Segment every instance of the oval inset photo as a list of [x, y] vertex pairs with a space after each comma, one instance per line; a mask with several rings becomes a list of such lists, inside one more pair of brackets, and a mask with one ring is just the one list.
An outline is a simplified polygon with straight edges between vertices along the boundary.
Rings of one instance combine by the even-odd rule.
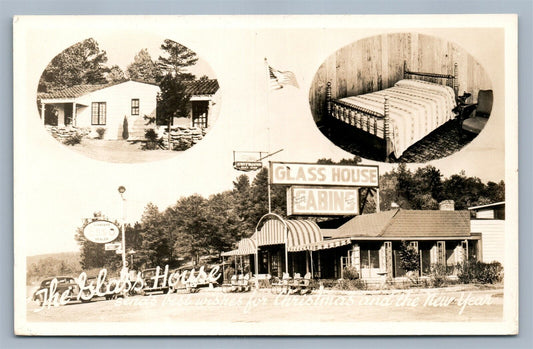
[[453, 43], [443, 39], [418, 33], [394, 33], [370, 37], [355, 42], [336, 51], [320, 66], [314, 78], [309, 95], [310, 104], [314, 119], [321, 132], [340, 148], [360, 157], [377, 161], [421, 163], [448, 156], [458, 151], [475, 138], [481, 131], [490, 118], [494, 98], [490, 79], [480, 64], [464, 49]]
[[220, 101], [219, 84], [209, 65], [188, 48], [172, 40], [139, 35], [125, 37], [88, 38], [69, 47], [53, 58], [41, 75], [37, 95], [37, 105], [42, 124], [55, 139], [75, 151], [98, 160], [123, 163], [143, 162], [166, 159], [190, 148], [202, 140], [218, 118]]

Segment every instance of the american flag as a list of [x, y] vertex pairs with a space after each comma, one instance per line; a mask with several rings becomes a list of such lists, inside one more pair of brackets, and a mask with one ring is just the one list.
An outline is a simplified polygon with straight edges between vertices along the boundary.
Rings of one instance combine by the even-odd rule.
[[271, 67], [272, 66], [268, 65], [269, 75], [269, 80], [270, 90], [282, 89], [284, 85], [291, 85], [297, 88], [300, 88], [296, 80], [294, 73], [290, 71], [280, 71]]

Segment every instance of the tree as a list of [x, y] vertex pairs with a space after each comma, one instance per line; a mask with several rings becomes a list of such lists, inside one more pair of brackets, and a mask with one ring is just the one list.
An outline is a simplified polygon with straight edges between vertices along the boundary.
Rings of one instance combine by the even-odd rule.
[[168, 124], [169, 130], [174, 117], [187, 117], [189, 112], [189, 107], [188, 105], [190, 96], [186, 91], [186, 86], [183, 80], [179, 76], [177, 77], [167, 74], [160, 81], [159, 86], [161, 91], [157, 97], [157, 108], [156, 112], [157, 124], [162, 125]]
[[127, 74], [130, 79], [138, 80], [149, 83], [156, 83], [160, 77], [160, 72], [157, 63], [153, 61], [147, 49], [142, 49], [139, 53], [135, 55], [134, 60], [127, 68]]
[[103, 84], [107, 82], [105, 75], [109, 70], [104, 64], [107, 60], [106, 52], [99, 49], [98, 43], [92, 37], [81, 42], [76, 43], [53, 58], [43, 72], [40, 79], [38, 87], [38, 92], [48, 92], [62, 89], [76, 85], [83, 84]]
[[[80, 263], [83, 269], [100, 268], [107, 268], [111, 270], [118, 270], [121, 266], [120, 256], [113, 251], [105, 251], [105, 246], [103, 244], [90, 241], [85, 237], [83, 231], [85, 226], [90, 223], [97, 220], [107, 220], [105, 216], [100, 212], [95, 212], [92, 218], [84, 220], [82, 226], [77, 228], [75, 236], [75, 239], [80, 246], [81, 251], [80, 256]], [[120, 234], [113, 242], [121, 242]]]
[[188, 72], [187, 68], [195, 64], [198, 60], [195, 52], [176, 42], [166, 38], [160, 48], [167, 53], [163, 56], [159, 56], [158, 62], [158, 66], [164, 75], [170, 75], [174, 77], [180, 76], [182, 80], [194, 80], [194, 75]]
[[199, 195], [195, 194], [184, 198], [179, 199], [173, 209], [176, 216], [179, 228], [175, 237], [174, 248], [175, 253], [181, 256], [186, 257], [193, 261], [193, 264], [199, 264], [199, 256], [210, 253], [209, 239], [210, 232], [207, 220], [209, 219], [206, 215], [206, 199]]
[[121, 68], [117, 65], [113, 65], [110, 69], [109, 67], [109, 72], [107, 73], [106, 78], [109, 83], [120, 82], [126, 80], [125, 74], [124, 73]]
[[411, 272], [419, 270], [420, 264], [419, 265], [420, 259], [419, 253], [415, 247], [409, 244], [408, 245], [406, 241], [402, 241], [400, 247], [399, 252], [398, 250], [400, 261], [400, 267], [406, 271]]
[[163, 215], [159, 211], [158, 207], [152, 203], [148, 203], [145, 208], [144, 212], [141, 219], [140, 228], [140, 236], [142, 240], [138, 255], [139, 260], [150, 266], [161, 266], [168, 262], [171, 254], [171, 242], [167, 234], [164, 229]]

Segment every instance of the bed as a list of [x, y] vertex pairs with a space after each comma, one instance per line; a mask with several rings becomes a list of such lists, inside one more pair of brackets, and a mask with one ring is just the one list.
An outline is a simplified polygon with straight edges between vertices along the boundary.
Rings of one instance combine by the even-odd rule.
[[335, 99], [331, 99], [331, 83], [327, 82], [326, 93], [326, 108], [328, 117], [333, 118], [352, 126], [378, 139], [384, 150], [384, 160], [388, 161], [391, 154], [398, 160], [405, 150], [448, 121], [456, 117], [454, 111], [458, 92], [457, 63], [454, 64], [453, 74], [441, 74], [409, 71], [404, 61], [404, 68], [403, 79], [397, 82], [390, 88], [366, 94]]

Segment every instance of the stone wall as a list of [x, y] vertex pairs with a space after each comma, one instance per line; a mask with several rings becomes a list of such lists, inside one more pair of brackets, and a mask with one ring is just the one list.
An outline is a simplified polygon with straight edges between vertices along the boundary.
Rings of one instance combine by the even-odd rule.
[[[187, 149], [191, 147], [197, 143], [202, 140], [206, 133], [205, 129], [194, 127], [178, 126], [180, 127], [174, 127], [171, 129], [170, 136], [172, 145], [171, 148], [173, 150], [177, 150], [182, 151]], [[164, 132], [162, 136], [164, 145], [168, 150], [168, 132]]]
[[47, 130], [54, 138], [63, 143], [68, 138], [77, 134], [81, 135], [82, 137], [86, 137], [90, 132], [90, 128], [79, 128], [72, 126], [66, 126], [64, 127], [47, 125], [46, 128]]

